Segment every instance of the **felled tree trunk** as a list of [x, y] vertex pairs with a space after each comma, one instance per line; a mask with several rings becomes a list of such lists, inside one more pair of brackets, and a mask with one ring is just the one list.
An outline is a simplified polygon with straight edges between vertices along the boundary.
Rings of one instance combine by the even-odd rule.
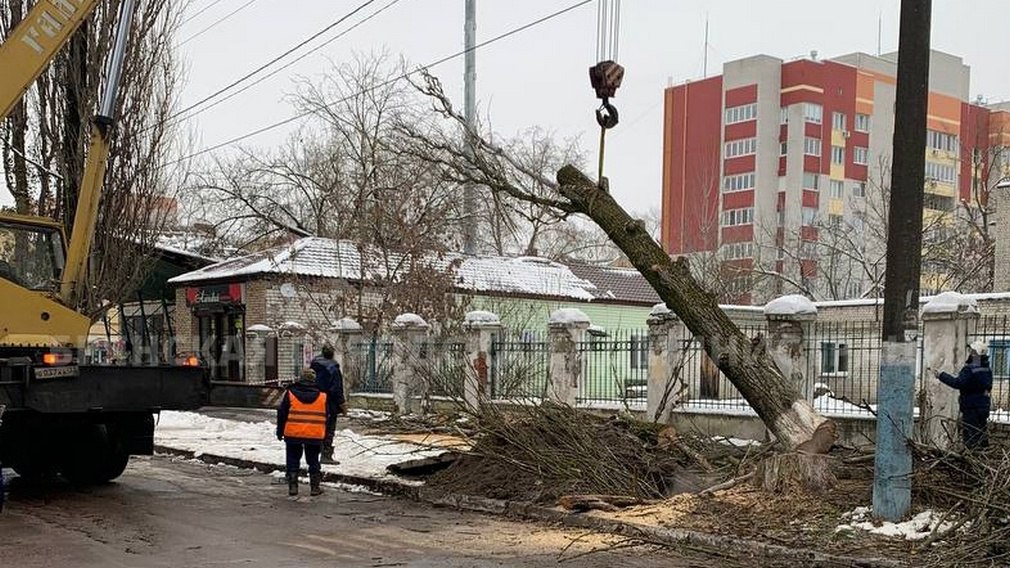
[[816, 413], [809, 402], [803, 399], [797, 389], [782, 375], [766, 352], [763, 343], [747, 338], [719, 307], [715, 298], [701, 287], [690, 273], [686, 258], [672, 260], [646, 231], [641, 223], [632, 218], [610, 195], [576, 168], [569, 165], [558, 171], [559, 192], [577, 208], [600, 226], [646, 279], [666, 304], [684, 323], [694, 335], [702, 338], [705, 351], [753, 408], [768, 428], [788, 450], [800, 449], [808, 453], [826, 453], [834, 441], [834, 423]]
[[752, 479], [753, 484], [766, 490], [777, 493], [782, 493], [794, 490], [821, 492], [828, 490], [835, 484], [836, 479], [831, 470], [829, 456], [808, 454], [800, 452], [792, 452], [769, 456], [759, 463]]

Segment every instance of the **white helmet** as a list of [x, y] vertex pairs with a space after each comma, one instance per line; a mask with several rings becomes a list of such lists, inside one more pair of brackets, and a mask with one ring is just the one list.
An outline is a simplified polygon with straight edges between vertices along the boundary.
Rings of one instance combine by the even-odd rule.
[[979, 355], [983, 355], [987, 354], [988, 348], [988, 342], [984, 339], [978, 339], [969, 344], [969, 347], [974, 353]]

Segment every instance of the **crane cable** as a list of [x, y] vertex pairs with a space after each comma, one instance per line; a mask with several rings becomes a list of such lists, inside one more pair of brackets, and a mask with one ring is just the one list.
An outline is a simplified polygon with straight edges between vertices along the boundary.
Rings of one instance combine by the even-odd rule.
[[595, 118], [600, 127], [598, 170], [598, 182], [601, 188], [606, 189], [607, 183], [604, 173], [604, 164], [606, 131], [616, 126], [619, 120], [618, 111], [609, 101], [621, 84], [625, 68], [616, 63], [619, 52], [621, 5], [621, 0], [598, 0], [597, 13], [596, 54], [598, 63], [589, 69], [591, 84], [602, 104], [595, 110]]

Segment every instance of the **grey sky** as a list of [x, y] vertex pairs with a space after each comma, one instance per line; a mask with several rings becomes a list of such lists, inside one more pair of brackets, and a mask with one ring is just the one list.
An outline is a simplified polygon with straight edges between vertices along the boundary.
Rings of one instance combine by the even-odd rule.
[[[720, 73], [724, 61], [761, 53], [789, 59], [817, 50], [823, 59], [854, 51], [877, 51], [878, 16], [882, 17], [882, 50], [896, 50], [899, 0], [849, 0], [841, 2], [798, 0], [727, 0], [713, 3], [700, 0], [623, 0], [620, 61], [627, 69], [624, 83], [615, 100], [623, 121], [608, 137], [607, 172], [614, 192], [627, 207], [638, 210], [658, 205], [661, 191], [662, 93], [667, 83], [702, 78], [704, 22], [707, 12], [710, 22], [709, 75]], [[592, 113], [597, 103], [588, 84], [587, 68], [594, 63], [596, 6], [595, 2], [478, 51], [478, 103], [499, 133], [514, 134], [533, 124], [555, 131], [561, 136], [582, 135], [582, 143], [592, 162], [595, 158], [598, 131]], [[463, 0], [403, 0], [351, 33], [281, 73], [186, 123], [196, 137], [196, 149], [210, 146], [293, 115], [292, 109], [283, 97], [292, 90], [292, 75], [315, 76], [329, 67], [328, 59], [347, 59], [352, 52], [384, 48], [419, 65], [458, 51], [462, 46]], [[193, 103], [293, 46], [360, 4], [359, 0], [254, 0], [249, 6], [180, 48], [188, 72], [180, 104]], [[1004, 0], [934, 0], [932, 47], [962, 56], [972, 68], [971, 92], [999, 100], [1010, 97], [1010, 73], [1005, 72], [1010, 43], [1005, 24], [1010, 20], [1010, 4]], [[574, 0], [478, 0], [478, 42], [573, 4]], [[222, 0], [183, 26], [180, 42], [203, 29], [249, 0]], [[462, 103], [462, 57], [434, 69], [458, 102]], [[292, 128], [281, 128], [241, 142], [250, 149], [279, 146]], [[188, 15], [209, 6], [215, 0], [192, 0]], [[363, 13], [368, 13], [387, 2], [380, 0]], [[229, 148], [214, 153], [226, 156]], [[345, 28], [341, 25], [324, 38]]]

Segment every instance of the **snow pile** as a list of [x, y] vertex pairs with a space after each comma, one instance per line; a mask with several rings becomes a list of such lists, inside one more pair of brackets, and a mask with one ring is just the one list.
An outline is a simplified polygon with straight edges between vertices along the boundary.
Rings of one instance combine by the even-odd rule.
[[353, 319], [346, 317], [338, 320], [331, 328], [333, 331], [356, 332], [362, 331], [362, 326]]
[[765, 315], [783, 316], [804, 315], [817, 315], [817, 308], [807, 297], [797, 294], [781, 296], [773, 300], [766, 305], [763, 310]]
[[[214, 418], [191, 412], [163, 411], [155, 431], [155, 443], [169, 448], [194, 452], [197, 456], [208, 454], [280, 465], [285, 464], [285, 445], [275, 438], [276, 427], [273, 422], [265, 421], [253, 423]], [[324, 471], [350, 475], [378, 478], [387, 477], [386, 466], [408, 460], [433, 456], [442, 451], [426, 449], [417, 445], [395, 441], [379, 436], [367, 436], [345, 429], [334, 434], [334, 456], [340, 463], [336, 465], [323, 465]]]
[[947, 314], [963, 312], [964, 313], [977, 313], [978, 311], [976, 299], [957, 292], [944, 292], [932, 298], [922, 309], [922, 314]]
[[412, 313], [406, 313], [396, 316], [392, 325], [402, 327], [428, 327], [427, 322], [419, 315]]
[[870, 507], [858, 507], [852, 511], [842, 515], [843, 521], [848, 519], [849, 523], [839, 525], [835, 530], [836, 533], [858, 529], [875, 534], [891, 537], [899, 537], [908, 540], [921, 540], [931, 535], [934, 531], [942, 533], [952, 529], [955, 523], [950, 521], [943, 521], [941, 515], [928, 510], [921, 512], [907, 521], [896, 523], [885, 521], [878, 525], [869, 520], [872, 511]]
[[495, 314], [489, 311], [479, 310], [473, 310], [475, 311], [470, 311], [465, 314], [465, 323], [469, 325], [478, 327], [484, 325], [500, 325], [501, 322], [499, 317]]
[[666, 315], [672, 313], [669, 307], [664, 303], [656, 303], [652, 308], [649, 315], [652, 317], [656, 317]]
[[587, 324], [591, 324], [589, 317], [582, 311], [576, 308], [562, 308], [550, 313], [549, 324], [554, 325]]

